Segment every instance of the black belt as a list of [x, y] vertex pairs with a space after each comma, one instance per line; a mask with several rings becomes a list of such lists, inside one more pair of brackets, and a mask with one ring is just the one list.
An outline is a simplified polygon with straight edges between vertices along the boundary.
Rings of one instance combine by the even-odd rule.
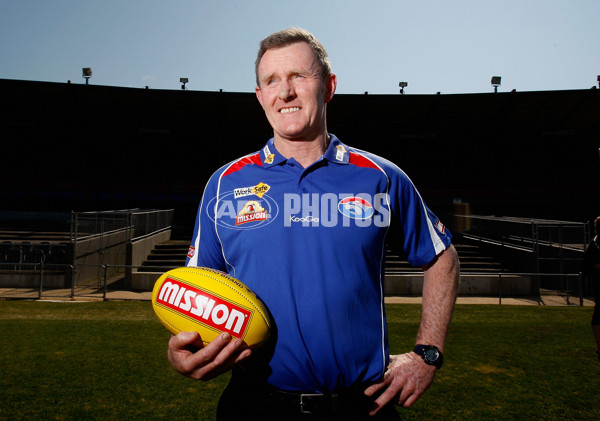
[[364, 395], [367, 384], [358, 384], [342, 390], [322, 393], [309, 391], [287, 391], [276, 388], [266, 383], [252, 378], [239, 370], [234, 370], [228, 389], [240, 393], [253, 402], [268, 402], [291, 413], [302, 414], [329, 415], [353, 414], [362, 413], [367, 414], [373, 399]]
[[269, 388], [267, 393], [269, 398], [285, 406], [298, 410], [303, 414], [334, 414], [339, 413], [341, 402], [346, 403], [351, 400], [346, 398], [346, 394], [332, 393], [306, 393], [285, 391], [273, 388]]

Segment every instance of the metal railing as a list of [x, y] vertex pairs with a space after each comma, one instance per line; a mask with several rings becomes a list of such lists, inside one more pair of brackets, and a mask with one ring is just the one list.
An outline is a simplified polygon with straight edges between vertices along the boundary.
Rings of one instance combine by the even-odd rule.
[[[173, 209], [165, 210], [151, 210], [129, 209], [129, 210], [93, 212], [71, 212], [70, 233], [63, 231], [56, 233], [41, 232], [37, 237], [29, 234], [25, 237], [19, 235], [18, 231], [13, 233], [0, 243], [0, 286], [6, 295], [6, 290], [15, 290], [9, 295], [29, 289], [25, 296], [31, 297], [37, 290], [40, 297], [43, 291], [54, 290], [53, 294], [61, 294], [68, 289], [72, 291], [63, 295], [74, 297], [76, 289], [85, 290], [96, 288], [107, 278], [111, 280], [125, 275], [125, 270], [119, 266], [128, 263], [127, 259], [129, 246], [133, 241], [170, 230], [174, 213]], [[9, 216], [14, 219], [16, 215]]]
[[507, 247], [521, 248], [533, 251], [541, 245], [577, 251], [584, 251], [590, 240], [591, 231], [589, 223], [525, 218], [454, 214], [456, 225], [461, 227], [458, 233], [482, 241], [492, 242]]
[[126, 210], [96, 211], [92, 212], [72, 212], [71, 219], [71, 241], [75, 243], [82, 240], [105, 235], [121, 231], [125, 231], [127, 240], [132, 241], [149, 236], [171, 228], [174, 211], [173, 209], [161, 210], [150, 210], [128, 209]]
[[[457, 232], [465, 239], [477, 242], [481, 246], [500, 247], [496, 253], [507, 256], [510, 254], [513, 258], [509, 259], [516, 263], [515, 256], [519, 256], [520, 267], [514, 267], [510, 270], [532, 270], [536, 272], [545, 272], [566, 274], [580, 271], [584, 252], [591, 238], [591, 228], [589, 223], [552, 220], [472, 215], [464, 215], [458, 214], [453, 216], [457, 226], [461, 229]], [[548, 285], [556, 285], [555, 281]]]
[[[132, 242], [171, 229], [174, 209], [162, 210], [151, 210], [130, 209], [96, 212], [72, 212], [71, 236], [73, 247], [73, 259], [71, 263], [76, 271], [75, 278], [93, 279], [99, 275], [94, 273], [93, 265], [122, 265], [127, 263], [127, 253], [128, 247]], [[117, 274], [111, 272], [111, 276]]]
[[[90, 300], [140, 300], [149, 301], [151, 297], [151, 287], [140, 290], [129, 287], [126, 273], [139, 270], [144, 266], [114, 265], [96, 265], [99, 276], [95, 279], [78, 282], [74, 275], [80, 268], [67, 264], [60, 265], [30, 264], [27, 269], [15, 270], [14, 264], [0, 263], [0, 299], [46, 299], [69, 300], [83, 299]], [[526, 303], [540, 305], [584, 306], [592, 304], [586, 279], [580, 273], [564, 274], [553, 273], [461, 272], [460, 277], [459, 299], [467, 299], [469, 303], [494, 304]], [[560, 291], [552, 291], [540, 289], [537, 279], [542, 277], [563, 279], [565, 283]], [[152, 268], [155, 272], [145, 273], [150, 279], [151, 286], [162, 273], [176, 267], [170, 266]], [[422, 277], [422, 272], [395, 272], [391, 274], [399, 279], [410, 279], [414, 281], [414, 277]], [[388, 298], [420, 300], [420, 294], [387, 294]], [[481, 285], [493, 284], [492, 288], [484, 292], [475, 288], [478, 278], [485, 278]], [[521, 288], [520, 283], [527, 283], [526, 288], [533, 286], [529, 293], [514, 293]]]

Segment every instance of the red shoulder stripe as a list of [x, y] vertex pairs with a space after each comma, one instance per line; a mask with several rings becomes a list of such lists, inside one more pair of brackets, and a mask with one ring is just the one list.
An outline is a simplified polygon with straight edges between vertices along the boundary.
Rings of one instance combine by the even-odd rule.
[[371, 168], [375, 169], [380, 170], [380, 169], [374, 162], [362, 155], [351, 151], [349, 159], [349, 163], [355, 165], [359, 167]]
[[260, 157], [260, 153], [255, 153], [257, 154], [250, 155], [240, 159], [234, 163], [223, 173], [222, 177], [228, 175], [237, 171], [241, 169], [247, 165], [254, 164], [262, 166], [261, 158]]

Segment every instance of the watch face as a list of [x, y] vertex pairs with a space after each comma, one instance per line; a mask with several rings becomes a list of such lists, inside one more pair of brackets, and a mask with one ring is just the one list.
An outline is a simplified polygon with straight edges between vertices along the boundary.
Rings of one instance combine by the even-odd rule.
[[433, 349], [429, 349], [425, 350], [425, 359], [431, 362], [433, 362], [437, 361], [439, 357], [439, 353], [437, 350]]

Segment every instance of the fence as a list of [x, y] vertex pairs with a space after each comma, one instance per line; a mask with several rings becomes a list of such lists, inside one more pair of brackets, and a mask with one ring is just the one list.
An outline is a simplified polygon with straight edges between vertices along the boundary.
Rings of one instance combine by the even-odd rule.
[[[519, 269], [527, 269], [536, 272], [545, 272], [565, 274], [579, 272], [584, 251], [591, 238], [591, 231], [589, 223], [524, 218], [468, 215], [454, 215], [456, 230], [462, 237], [476, 242], [489, 248], [493, 246], [504, 249], [505, 254], [511, 253], [512, 260], [521, 262]], [[522, 257], [515, 259], [520, 251]], [[550, 284], [557, 287], [556, 281]]]
[[[127, 244], [170, 229], [174, 210], [133, 210], [71, 213], [70, 243], [54, 244], [41, 255], [23, 251], [32, 245], [22, 242], [19, 254], [12, 255], [0, 249], [0, 298], [59, 299], [97, 299], [104, 300], [123, 299], [149, 300], [151, 280], [173, 267], [153, 267], [143, 288], [131, 281], [131, 274], [143, 267], [126, 262]], [[472, 302], [505, 304], [508, 300], [525, 299], [538, 304], [548, 302], [549, 298], [563, 305], [584, 304], [590, 289], [577, 270], [568, 270], [564, 262], [574, 258], [566, 252], [582, 253], [591, 233], [586, 224], [555, 221], [457, 215], [460, 234], [481, 242], [498, 244], [502, 247], [526, 251], [534, 255], [538, 263], [534, 270], [491, 273], [487, 271], [462, 272], [459, 296]], [[396, 272], [388, 270], [386, 274], [386, 296], [419, 301], [422, 285], [422, 272]], [[548, 266], [539, 263], [557, 259], [547, 250], [559, 251], [561, 264], [550, 270], [539, 270]]]
[[75, 243], [78, 241], [122, 231], [127, 233], [126, 237], [127, 241], [132, 241], [149, 236], [154, 234], [171, 228], [174, 211], [173, 209], [163, 210], [151, 210], [130, 209], [126, 210], [97, 211], [93, 212], [73, 212], [71, 216], [71, 241]]
[[[129, 263], [132, 242], [148, 238], [158, 234], [161, 239], [169, 236], [174, 210], [131, 210], [92, 212], [74, 212], [69, 215], [58, 215], [41, 213], [34, 215], [24, 215], [22, 222], [16, 213], [3, 215], [6, 226], [11, 226], [16, 228], [4, 230], [0, 234], [0, 286], [4, 296], [27, 291], [25, 295], [30, 296], [39, 290], [39, 296], [51, 290], [55, 293], [73, 297], [78, 290], [88, 290], [102, 283], [110, 283], [123, 277], [124, 272], [123, 265]], [[31, 220], [36, 221], [35, 227], [31, 227]], [[60, 226], [54, 222], [59, 218], [61, 222]]]
[[106, 271], [98, 268], [110, 268], [109, 276], [119, 276], [123, 271], [120, 266], [128, 263], [128, 246], [133, 242], [159, 233], [170, 229], [174, 210], [150, 210], [128, 209], [130, 210], [91, 212], [73, 212], [71, 220], [71, 241], [73, 245], [73, 259], [71, 263], [75, 269], [74, 276], [77, 284], [107, 276]]
[[[518, 304], [580, 306], [593, 304], [589, 297], [585, 297], [586, 281], [581, 274], [533, 273], [484, 272], [461, 272], [460, 278], [459, 301], [477, 304]], [[117, 277], [111, 275], [141, 268], [141, 266], [115, 265], [92, 265], [101, 276], [96, 279], [81, 283], [75, 281], [75, 273], [82, 269], [71, 265], [46, 265], [38, 263], [19, 273], [13, 272], [14, 285], [6, 285], [0, 288], [0, 298], [9, 299], [107, 300], [151, 300], [151, 290], [134, 290], [127, 285], [125, 276]], [[420, 285], [403, 293], [395, 293], [386, 284], [386, 301], [392, 303], [420, 302], [420, 293], [422, 285], [422, 272], [393, 272], [386, 275], [386, 283], [415, 282], [415, 278], [420, 278]], [[562, 279], [565, 283], [562, 291], [553, 291], [538, 289], [536, 279], [541, 277], [550, 278], [554, 277]], [[157, 279], [163, 273], [175, 267], [157, 267], [153, 275]], [[28, 282], [19, 281], [18, 276], [27, 278]], [[9, 265], [5, 263], [0, 265], [0, 269]]]
[[589, 223], [524, 218], [468, 215], [454, 215], [458, 232], [481, 241], [491, 242], [505, 246], [526, 249], [534, 251], [541, 246], [546, 246], [577, 251], [584, 251], [590, 240], [591, 233]]

